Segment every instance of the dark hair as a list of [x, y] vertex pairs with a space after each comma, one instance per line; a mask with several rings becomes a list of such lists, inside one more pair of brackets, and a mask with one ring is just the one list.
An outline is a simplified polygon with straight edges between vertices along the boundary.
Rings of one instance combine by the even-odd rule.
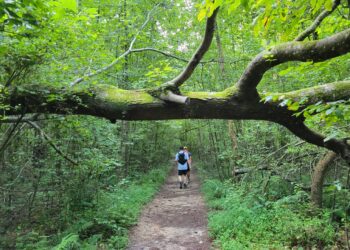
[[181, 146], [180, 145], [179, 150], [183, 150], [184, 148], [185, 147]]

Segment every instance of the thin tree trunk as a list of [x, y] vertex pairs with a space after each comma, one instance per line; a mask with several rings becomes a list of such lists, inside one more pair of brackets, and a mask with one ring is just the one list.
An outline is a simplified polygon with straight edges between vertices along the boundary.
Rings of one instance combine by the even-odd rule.
[[[201, 129], [198, 129], [197, 132], [197, 137], [199, 141], [199, 144], [197, 145], [204, 145], [203, 139], [201, 131]], [[201, 161], [203, 160], [202, 153], [198, 150], [197, 149], [198, 160]], [[199, 121], [198, 120], [198, 124], [200, 124], [203, 122]]]
[[[121, 151], [122, 159], [124, 163], [124, 176], [127, 176], [129, 172], [129, 168], [128, 153], [128, 148], [129, 130], [129, 122], [127, 121], [122, 121], [121, 130]], [[117, 170], [117, 175], [119, 174]]]
[[231, 140], [232, 145], [232, 149], [234, 152], [237, 148], [238, 144], [237, 140], [237, 136], [236, 127], [234, 121], [230, 120], [227, 121], [229, 135]]
[[222, 45], [218, 29], [218, 26], [216, 22], [215, 25], [215, 37], [217, 45], [218, 51], [219, 63], [221, 74], [219, 75], [224, 76], [224, 55], [222, 47]]
[[321, 159], [318, 162], [314, 168], [314, 171], [312, 175], [311, 184], [311, 201], [315, 206], [320, 208], [322, 207], [322, 203], [323, 185], [325, 175], [331, 164], [334, 160], [336, 158], [337, 154], [331, 151], [330, 151]]
[[214, 163], [218, 173], [220, 179], [222, 180], [223, 178], [221, 171], [220, 164], [218, 158], [218, 154], [219, 154], [216, 143], [214, 136], [213, 130], [211, 126], [212, 124], [212, 122], [210, 121], [208, 121], [209, 127], [208, 125], [209, 131], [209, 137], [211, 141], [211, 146], [209, 152], [209, 154], [213, 156], [214, 159]]

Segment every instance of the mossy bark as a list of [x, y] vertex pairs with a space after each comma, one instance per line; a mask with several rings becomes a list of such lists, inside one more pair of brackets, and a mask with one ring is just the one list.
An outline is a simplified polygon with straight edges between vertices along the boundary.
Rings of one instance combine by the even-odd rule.
[[[282, 123], [279, 113], [285, 113], [282, 120], [287, 119], [285, 116], [293, 116], [292, 112], [278, 106], [279, 102], [265, 103], [261, 102], [258, 95], [254, 100], [242, 96], [237, 87], [231, 87], [219, 92], [186, 92], [182, 94], [190, 99], [188, 104], [179, 104], [165, 101], [160, 98], [161, 93], [152, 89], [136, 90], [124, 90], [108, 85], [100, 85], [85, 87], [64, 88], [52, 86], [38, 85], [31, 85], [16, 87], [0, 91], [0, 113], [7, 115], [14, 115], [24, 113], [48, 113], [92, 115], [109, 119], [134, 120], [153, 120], [202, 118], [225, 119], [244, 119], [267, 120]], [[320, 100], [331, 101], [350, 98], [350, 81], [345, 81], [283, 93], [269, 93], [273, 95], [278, 95], [285, 98], [290, 98], [296, 101], [307, 98], [307, 106]]]
[[[6, 115], [16, 115], [24, 113], [46, 113], [88, 115], [106, 118], [113, 122], [117, 120], [157, 120], [180, 119], [246, 119], [271, 121], [283, 125], [300, 138], [315, 145], [327, 148], [350, 158], [348, 145], [342, 141], [334, 139], [324, 142], [325, 137], [310, 130], [304, 124], [303, 118], [294, 117], [294, 112], [280, 106], [276, 103], [264, 103], [260, 101], [258, 93], [251, 96], [243, 95], [238, 88], [232, 87], [220, 92], [189, 92], [184, 94], [188, 96], [190, 101], [186, 104], [180, 104], [162, 100], [157, 94], [162, 94], [152, 89], [136, 90], [124, 90], [108, 85], [94, 85], [87, 87], [64, 88], [52, 86], [38, 85], [29, 85], [3, 90], [0, 96], [1, 103], [0, 112]], [[303, 90], [279, 94], [289, 96], [295, 98], [308, 98], [309, 102], [319, 100], [334, 100], [338, 98], [349, 98], [350, 82], [342, 82], [329, 85], [315, 87], [312, 92], [310, 88]], [[323, 88], [329, 88], [328, 92], [319, 90]]]
[[260, 82], [264, 74], [270, 69], [280, 64], [291, 61], [298, 61], [305, 62], [307, 61], [320, 62], [346, 54], [350, 51], [350, 29], [347, 29], [324, 39], [315, 41], [305, 41], [301, 42], [297, 41], [289, 42], [272, 47], [272, 48], [262, 52], [255, 57], [248, 66], [237, 83], [237, 87], [243, 91], [246, 92], [254, 91], [256, 87]]

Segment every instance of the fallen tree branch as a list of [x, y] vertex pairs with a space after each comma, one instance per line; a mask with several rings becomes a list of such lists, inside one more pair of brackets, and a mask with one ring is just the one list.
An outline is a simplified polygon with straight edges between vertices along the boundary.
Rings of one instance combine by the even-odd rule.
[[[107, 119], [138, 120], [153, 120], [176, 119], [190, 118], [245, 119], [254, 119], [261, 120], [269, 118], [269, 122], [275, 118], [274, 110], [284, 110], [279, 106], [279, 102], [265, 103], [254, 103], [249, 100], [239, 99], [239, 92], [237, 88], [232, 87], [220, 92], [183, 92], [190, 99], [190, 104], [180, 108], [179, 105], [169, 105], [160, 99], [154, 89], [134, 90], [124, 90], [110, 85], [96, 84], [82, 87], [77, 86], [69, 89], [63, 89], [57, 86], [40, 84], [35, 85], [14, 86], [8, 89], [8, 91], [0, 93], [1, 100], [0, 104], [9, 105], [13, 108], [5, 109], [0, 109], [0, 111], [6, 115], [18, 115], [22, 112], [14, 107], [22, 103], [27, 108], [26, 112], [42, 114], [46, 113], [55, 114], [82, 114], [103, 117]], [[311, 88], [301, 89], [297, 91], [282, 93], [269, 93], [272, 95], [282, 95], [290, 97], [297, 101], [303, 98], [307, 98], [308, 104], [316, 103], [319, 99], [327, 101], [350, 98], [350, 81], [343, 81], [318, 86], [314, 87], [315, 91]], [[61, 97], [53, 100], [49, 98], [54, 94]], [[318, 91], [316, 90], [329, 89], [326, 91]], [[288, 111], [289, 116], [294, 112]], [[269, 108], [272, 110], [266, 113]], [[175, 111], [175, 106], [178, 111]]]
[[255, 171], [271, 171], [272, 169], [267, 167], [266, 165], [265, 167], [255, 168], [246, 168], [234, 169], [233, 173], [235, 177], [236, 176], [243, 174], [249, 173]]
[[[343, 141], [334, 139], [324, 142], [325, 136], [313, 132], [304, 125], [302, 118], [293, 116], [295, 112], [281, 106], [277, 103], [269, 103], [255, 102], [250, 99], [241, 98], [239, 90], [233, 86], [221, 92], [186, 92], [181, 102], [188, 105], [181, 105], [175, 102], [166, 102], [159, 97], [154, 89], [142, 90], [123, 90], [110, 85], [95, 84], [88, 87], [77, 86], [69, 89], [63, 89], [58, 86], [46, 86], [42, 84], [37, 85], [15, 86], [0, 94], [4, 107], [9, 106], [13, 108], [0, 111], [7, 115], [18, 115], [20, 111], [15, 106], [20, 104], [26, 107], [26, 113], [82, 114], [106, 118], [113, 122], [117, 120], [157, 120], [180, 119], [243, 119], [271, 121], [285, 126], [294, 134], [300, 138], [312, 144], [327, 148], [340, 154], [350, 162], [349, 146]], [[316, 101], [312, 96], [317, 95], [319, 99], [332, 99], [336, 97], [342, 99], [350, 97], [350, 81], [337, 83], [332, 83], [332, 88], [328, 92], [306, 91], [301, 90], [293, 94], [294, 98], [305, 98]], [[52, 100], [53, 94], [61, 97]], [[174, 97], [178, 94], [169, 94]], [[186, 101], [188, 96], [190, 102]]]

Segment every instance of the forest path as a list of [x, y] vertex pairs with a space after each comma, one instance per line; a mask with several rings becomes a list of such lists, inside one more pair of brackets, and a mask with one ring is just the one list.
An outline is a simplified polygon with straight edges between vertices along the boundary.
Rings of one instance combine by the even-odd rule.
[[180, 189], [177, 180], [177, 172], [175, 167], [161, 189], [152, 202], [146, 206], [142, 213], [138, 223], [131, 231], [129, 238], [129, 245], [127, 249], [134, 250], [175, 250], [206, 250], [210, 249], [210, 243], [207, 230], [207, 211], [202, 197], [200, 191], [200, 186], [199, 181], [195, 173], [191, 177], [191, 183], [187, 189]]

